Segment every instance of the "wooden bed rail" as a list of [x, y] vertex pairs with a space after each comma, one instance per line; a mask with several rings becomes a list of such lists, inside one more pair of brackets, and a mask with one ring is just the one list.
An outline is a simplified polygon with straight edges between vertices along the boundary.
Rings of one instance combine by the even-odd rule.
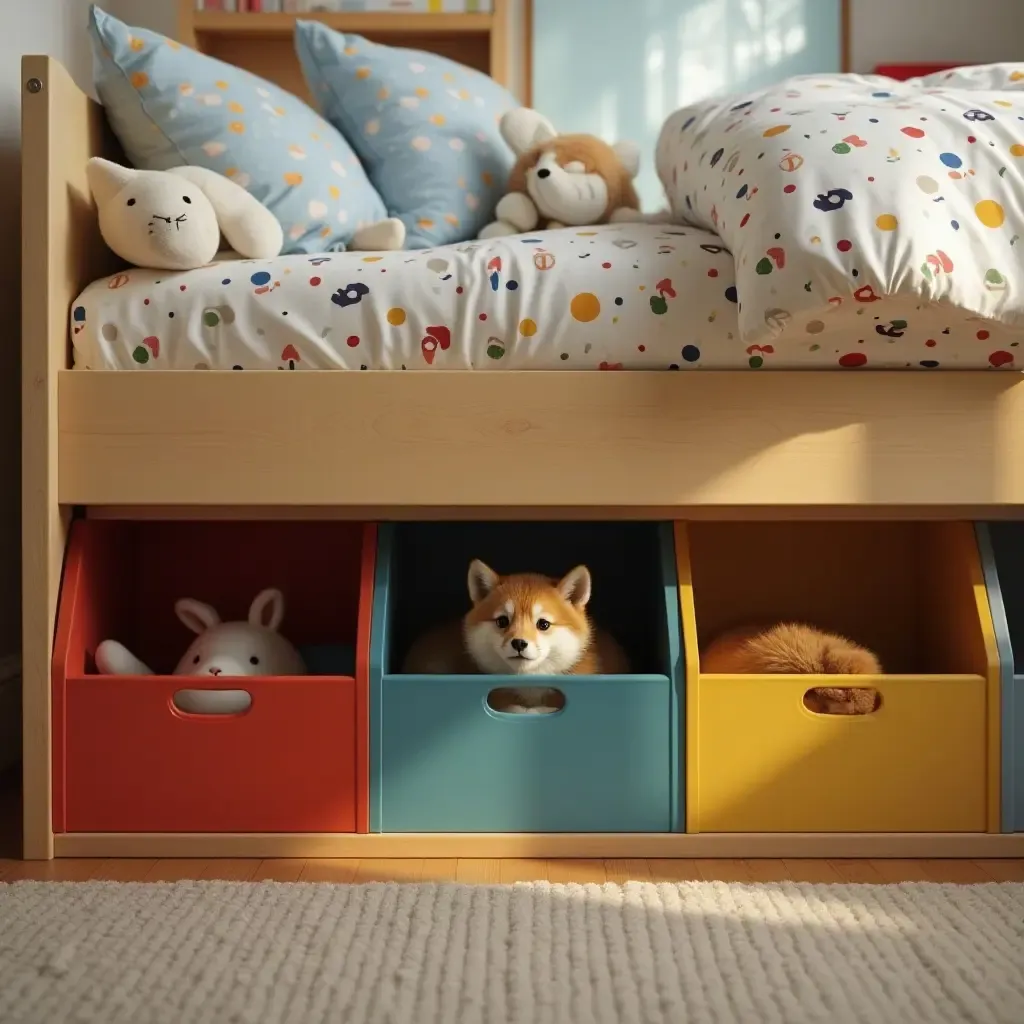
[[[70, 305], [86, 284], [118, 269], [99, 232], [84, 173], [87, 159], [98, 154], [122, 160], [98, 106], [77, 87], [59, 62], [31, 55], [22, 60], [23, 263], [22, 398], [24, 849], [27, 858], [53, 857], [50, 661], [68, 518], [73, 506], [161, 514], [282, 514], [435, 518], [441, 515], [688, 517], [902, 517], [1003, 517], [1024, 510], [1024, 380], [1010, 372], [459, 372], [455, 373], [87, 372], [69, 369]], [[87, 840], [65, 840], [63, 852], [87, 852]]]
[[57, 374], [69, 365], [68, 321], [70, 304], [85, 284], [115, 269], [115, 260], [101, 239], [86, 180], [86, 161], [95, 154], [121, 158], [98, 105], [80, 90], [60, 63], [46, 56], [25, 56], [22, 61], [22, 450], [24, 847], [28, 857], [53, 856], [50, 810], [50, 716], [49, 661], [64, 545], [66, 516], [58, 502]]
[[849, 514], [894, 513], [907, 506], [935, 514], [966, 508], [973, 518], [1024, 507], [1024, 383], [1019, 374], [994, 372], [570, 372], [103, 372], [65, 371], [59, 381], [59, 501], [70, 504], [149, 506], [304, 506], [318, 508], [502, 509], [514, 515], [532, 509], [588, 508], [611, 514], [683, 518], [707, 508], [845, 511]]

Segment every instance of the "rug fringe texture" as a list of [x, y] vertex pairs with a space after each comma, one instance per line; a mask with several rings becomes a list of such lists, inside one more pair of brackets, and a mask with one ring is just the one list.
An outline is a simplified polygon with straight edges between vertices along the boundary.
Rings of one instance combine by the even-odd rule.
[[1024, 1021], [1024, 884], [950, 885], [915, 883], [892, 886], [718, 883], [478, 886], [427, 884], [19, 882], [0, 886], [0, 1022], [7, 1024], [616, 1024], [1020, 1024]]

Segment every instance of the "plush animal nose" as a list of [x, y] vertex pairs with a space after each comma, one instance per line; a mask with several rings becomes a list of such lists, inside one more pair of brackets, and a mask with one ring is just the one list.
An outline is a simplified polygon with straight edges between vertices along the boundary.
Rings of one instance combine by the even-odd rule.
[[550, 169], [546, 168], [538, 169], [537, 176], [543, 179], [549, 177], [551, 173]]
[[214, 667], [209, 668], [209, 673], [214, 676], [219, 676], [222, 671], [220, 668]]
[[520, 638], [515, 638], [510, 641], [511, 645], [516, 652], [521, 653], [528, 647], [528, 641]]

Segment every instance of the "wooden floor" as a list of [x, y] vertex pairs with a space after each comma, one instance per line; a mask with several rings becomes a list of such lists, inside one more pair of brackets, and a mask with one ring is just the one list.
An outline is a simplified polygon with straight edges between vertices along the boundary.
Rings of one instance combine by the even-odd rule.
[[167, 881], [201, 879], [356, 882], [385, 881], [405, 882], [446, 881], [487, 884], [542, 880], [554, 882], [596, 882], [713, 880], [732, 881], [885, 882], [917, 881], [972, 883], [1024, 880], [1024, 860], [724, 860], [660, 859], [634, 860], [390, 859], [270, 860], [248, 859], [187, 860], [121, 859], [65, 859], [29, 862], [20, 861], [20, 784], [15, 776], [0, 780], [0, 883], [22, 880], [65, 880]]
[[554, 882], [596, 882], [713, 880], [734, 881], [881, 882], [922, 881], [969, 883], [1024, 880], [1024, 860], [695, 860], [414, 860], [257, 860], [62, 859], [46, 862], [0, 861], [0, 883], [21, 880], [65, 880], [167, 881], [197, 879], [357, 882], [386, 881], [404, 882], [453, 881], [479, 884], [542, 880]]

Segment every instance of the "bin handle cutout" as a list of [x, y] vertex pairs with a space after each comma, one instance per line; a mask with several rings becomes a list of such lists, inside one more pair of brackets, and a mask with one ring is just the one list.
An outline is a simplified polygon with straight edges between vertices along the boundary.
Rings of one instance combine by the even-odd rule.
[[812, 713], [825, 716], [863, 716], [875, 713], [882, 707], [882, 695], [875, 687], [852, 686], [854, 687], [817, 687], [809, 689], [803, 694], [803, 706]]
[[506, 717], [547, 716], [562, 712], [567, 704], [564, 693], [556, 688], [545, 686], [499, 687], [489, 691], [485, 700], [485, 706], [489, 713]]
[[184, 714], [210, 716], [236, 716], [246, 713], [252, 706], [252, 696], [248, 691], [241, 689], [180, 689], [173, 694], [172, 703], [174, 709]]

